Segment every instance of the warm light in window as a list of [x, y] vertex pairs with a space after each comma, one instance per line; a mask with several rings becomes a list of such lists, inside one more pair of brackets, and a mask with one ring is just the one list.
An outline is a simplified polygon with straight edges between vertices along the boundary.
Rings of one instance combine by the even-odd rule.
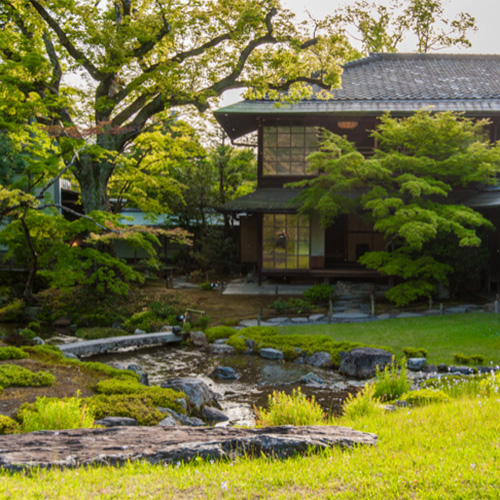
[[358, 122], [354, 121], [342, 121], [337, 123], [338, 127], [342, 129], [353, 129], [357, 127], [358, 126]]

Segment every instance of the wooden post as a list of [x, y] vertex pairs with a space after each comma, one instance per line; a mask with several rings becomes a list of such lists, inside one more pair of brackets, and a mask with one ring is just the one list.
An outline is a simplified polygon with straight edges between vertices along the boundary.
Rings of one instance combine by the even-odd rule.
[[219, 294], [222, 295], [223, 293], [224, 282], [221, 280], [219, 283]]
[[263, 311], [263, 310], [264, 309], [260, 308], [257, 318], [257, 326], [261, 326]]
[[328, 322], [329, 325], [331, 322], [332, 317], [333, 313], [333, 302], [331, 296], [329, 299]]
[[495, 305], [495, 313], [498, 313], [499, 311], [499, 302], [500, 298], [499, 294], [496, 294]]
[[372, 286], [370, 286], [370, 312], [373, 317], [375, 314], [375, 302], [374, 287]]
[[433, 305], [433, 300], [431, 295], [430, 294], [428, 299], [429, 303], [429, 310], [432, 309]]
[[439, 306], [440, 314], [442, 315], [444, 311], [443, 310], [443, 303], [440, 303], [440, 308]]
[[276, 285], [275, 288], [275, 296], [278, 296], [278, 285]]

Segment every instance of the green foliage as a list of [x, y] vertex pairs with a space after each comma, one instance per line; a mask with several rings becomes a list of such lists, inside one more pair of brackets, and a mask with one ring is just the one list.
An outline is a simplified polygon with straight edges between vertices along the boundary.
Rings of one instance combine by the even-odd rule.
[[[422, 297], [431, 297], [439, 283], [446, 283], [455, 266], [459, 267], [460, 260], [447, 258], [452, 249], [477, 248], [482, 243], [479, 235], [482, 229], [492, 227], [490, 222], [478, 212], [463, 205], [450, 203], [447, 199], [449, 192], [478, 184], [496, 184], [500, 168], [500, 146], [490, 144], [485, 133], [488, 122], [471, 120], [450, 112], [432, 114], [427, 111], [420, 111], [407, 118], [394, 118], [384, 114], [373, 134], [378, 146], [373, 156], [366, 158], [356, 151], [354, 145], [330, 132], [323, 131], [320, 151], [309, 157], [311, 169], [322, 171], [325, 175], [300, 183], [308, 186], [301, 196], [302, 204], [301, 212], [312, 216], [319, 212], [322, 225], [326, 227], [332, 224], [340, 214], [351, 212], [358, 213], [391, 243], [391, 251], [366, 252], [360, 259], [360, 263], [385, 275], [398, 276], [402, 280], [386, 295], [400, 307]], [[348, 197], [341, 193], [360, 193], [356, 198]]]
[[467, 398], [481, 396], [481, 383], [489, 378], [490, 374], [484, 374], [482, 375], [468, 375], [470, 376], [452, 375], [444, 376], [438, 379], [430, 379], [421, 383], [421, 387], [442, 391], [452, 398]]
[[213, 343], [216, 339], [229, 338], [235, 334], [238, 331], [228, 326], [216, 326], [208, 329], [204, 332], [206, 336], [209, 343]]
[[37, 336], [36, 332], [28, 328], [25, 328], [20, 330], [17, 334], [21, 337], [26, 341], [30, 342]]
[[487, 397], [491, 397], [496, 396], [500, 393], [500, 381], [498, 377], [496, 377], [495, 372], [492, 372], [491, 375], [483, 379], [479, 383], [479, 387], [480, 395]]
[[132, 332], [136, 329], [142, 330], [146, 332], [152, 332], [159, 331], [161, 327], [165, 322], [162, 318], [158, 318], [152, 311], [144, 311], [133, 314], [128, 320], [125, 321], [124, 326], [125, 329]]
[[29, 322], [27, 326], [27, 328], [33, 331], [38, 332], [40, 331], [41, 327], [40, 323], [38, 322]]
[[327, 303], [334, 292], [334, 287], [326, 283], [322, 283], [320, 284], [316, 284], [311, 287], [303, 292], [304, 297], [309, 303], [316, 304], [320, 304]]
[[76, 331], [76, 336], [83, 339], [88, 340], [128, 335], [131, 333], [127, 331], [122, 329], [117, 328], [105, 327], [93, 327], [89, 328], [81, 328]]
[[46, 371], [34, 372], [28, 369], [18, 365], [2, 364], [0, 367], [0, 387], [4, 388], [13, 386], [16, 387], [45, 387], [53, 385], [56, 383], [56, 377], [52, 374]]
[[158, 386], [146, 386], [142, 385], [135, 380], [127, 380], [112, 379], [100, 381], [96, 386], [95, 391], [99, 394], [108, 395], [135, 394], [147, 399], [152, 404], [156, 406], [171, 408], [180, 413], [185, 413], [185, 410], [175, 401], [181, 398], [187, 398], [183, 393], [166, 388], [162, 388]]
[[394, 356], [392, 362], [385, 367], [383, 371], [380, 371], [377, 365], [374, 387], [374, 397], [379, 398], [383, 401], [390, 401], [398, 398], [410, 390], [412, 383], [407, 377], [406, 358], [402, 358], [400, 370]]
[[45, 361], [57, 361], [66, 359], [63, 355], [59, 347], [47, 344], [31, 346], [23, 346], [21, 349], [29, 355], [33, 355], [38, 358]]
[[297, 348], [309, 354], [322, 351], [329, 352], [330, 354], [333, 366], [337, 368], [340, 366], [340, 353], [343, 351], [349, 351], [357, 347], [378, 347], [393, 352], [390, 348], [372, 345], [368, 345], [346, 341], [341, 342], [335, 341], [332, 337], [325, 335], [317, 335], [297, 334], [285, 335], [279, 334], [277, 328], [273, 327], [260, 326], [243, 328], [239, 331], [238, 335], [247, 339], [254, 340], [258, 349], [264, 347], [270, 347], [278, 349], [287, 354], [290, 359], [295, 359], [297, 354], [294, 348]]
[[484, 356], [480, 355], [472, 355], [468, 356], [461, 353], [455, 353], [454, 356], [455, 361], [459, 363], [467, 365], [470, 364], [483, 364], [485, 359]]
[[29, 356], [24, 350], [16, 347], [10, 346], [6, 346], [8, 347], [0, 347], [0, 360], [19, 359], [28, 358]]
[[420, 348], [410, 347], [406, 347], [402, 349], [402, 350], [406, 358], [427, 358], [428, 352], [426, 349]]
[[324, 412], [313, 396], [309, 399], [302, 393], [300, 387], [296, 391], [294, 388], [291, 395], [284, 392], [274, 392], [268, 396], [268, 408], [255, 408], [256, 416], [256, 426], [263, 427], [287, 425], [301, 426], [312, 425], [327, 425], [328, 423]]
[[0, 322], [18, 322], [22, 321], [23, 317], [23, 313], [25, 306], [25, 302], [21, 299], [15, 299], [8, 304], [0, 309]]
[[280, 298], [276, 300], [270, 304], [270, 308], [275, 309], [278, 313], [282, 314], [291, 311], [301, 314], [309, 311], [312, 307], [311, 303], [307, 300], [304, 300], [297, 298], [292, 297], [286, 301]]
[[161, 411], [157, 409], [157, 406], [151, 397], [136, 393], [134, 394], [120, 394], [104, 395], [106, 394], [97, 395], [87, 399], [89, 406], [93, 409], [96, 419], [101, 419], [105, 417], [112, 416], [128, 417], [136, 419], [139, 425], [144, 425], [148, 426], [157, 425], [165, 416]]
[[349, 395], [344, 403], [343, 408], [344, 416], [350, 420], [356, 420], [360, 418], [369, 417], [376, 415], [382, 414], [384, 411], [380, 404], [380, 400], [375, 395], [375, 385], [373, 384], [366, 384], [364, 388], [354, 396], [350, 393]]
[[448, 395], [444, 392], [440, 390], [424, 389], [419, 390], [407, 392], [399, 399], [406, 402], [413, 406], [424, 406], [429, 404], [438, 403], [443, 403], [448, 401], [449, 399]]
[[20, 432], [20, 427], [18, 423], [14, 420], [9, 417], [4, 415], [0, 415], [0, 435], [11, 434], [15, 434]]
[[242, 336], [238, 334], [234, 334], [227, 340], [226, 344], [231, 346], [235, 348], [237, 352], [242, 353], [248, 349], [247, 344], [246, 346], [245, 340]]
[[210, 291], [214, 288], [212, 288], [212, 283], [210, 282], [204, 282], [200, 284], [200, 288], [203, 290], [208, 291]]
[[18, 413], [17, 418], [21, 421], [23, 432], [30, 432], [46, 430], [89, 428], [93, 427], [94, 417], [93, 411], [83, 399], [78, 397], [61, 399], [41, 397], [31, 404], [27, 403], [23, 404]]
[[289, 309], [290, 307], [287, 301], [284, 300], [280, 298], [272, 302], [269, 307], [275, 310], [277, 313], [282, 314], [286, 313]]

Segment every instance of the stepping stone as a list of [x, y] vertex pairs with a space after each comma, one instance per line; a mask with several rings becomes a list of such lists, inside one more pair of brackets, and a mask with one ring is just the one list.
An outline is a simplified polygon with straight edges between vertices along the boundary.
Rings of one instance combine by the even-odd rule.
[[323, 314], [314, 314], [310, 316], [309, 317], [309, 321], [314, 322], [316, 322], [326, 318], [327, 317]]
[[380, 320], [384, 320], [392, 318], [391, 317], [391, 315], [387, 313], [384, 313], [379, 315], [376, 317]]
[[284, 358], [283, 352], [279, 350], [271, 348], [261, 348], [259, 352], [260, 356], [266, 359], [275, 360], [283, 360]]
[[352, 320], [357, 320], [366, 319], [370, 318], [370, 315], [365, 313], [357, 312], [344, 312], [342, 313], [336, 313], [331, 316], [335, 319]]
[[395, 316], [395, 318], [404, 319], [402, 318], [407, 318], [422, 317], [422, 314], [420, 313], [402, 312]]
[[[259, 326], [257, 320], [241, 320], [239, 324], [244, 327], [246, 327]], [[261, 321], [260, 326], [273, 326], [273, 323], [264, 321]]]
[[427, 316], [436, 316], [441, 314], [441, 311], [438, 309], [429, 309], [431, 310], [424, 311], [422, 314], [422, 315]]
[[464, 313], [476, 310], [480, 307], [479, 306], [472, 304], [464, 304], [466, 305], [462, 305], [450, 307], [446, 308], [445, 311], [447, 313]]
[[279, 324], [288, 321], [288, 318], [286, 317], [276, 317], [274, 318], [270, 318], [266, 321], [273, 324]]
[[309, 323], [309, 319], [308, 318], [300, 317], [294, 317], [289, 320], [293, 323], [300, 324]]

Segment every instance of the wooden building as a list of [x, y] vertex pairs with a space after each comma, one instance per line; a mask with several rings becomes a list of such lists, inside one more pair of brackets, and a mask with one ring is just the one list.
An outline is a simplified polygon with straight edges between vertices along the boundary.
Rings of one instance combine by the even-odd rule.
[[[317, 88], [310, 99], [279, 107], [271, 100], [243, 101], [215, 111], [215, 117], [233, 141], [251, 133], [258, 134], [258, 186], [255, 192], [225, 204], [219, 210], [239, 218], [241, 226], [241, 262], [257, 268], [260, 280], [265, 276], [335, 280], [341, 278], [374, 278], [378, 275], [356, 263], [363, 252], [385, 249], [384, 238], [355, 215], [341, 216], [332, 227], [322, 228], [317, 217], [308, 218], [297, 215], [297, 196], [300, 190], [283, 187], [288, 183], [308, 178], [307, 156], [317, 149], [317, 127], [323, 127], [354, 142], [362, 154], [370, 155], [375, 145], [370, 133], [383, 113], [389, 112], [394, 116], [407, 116], [421, 109], [461, 112], [468, 117], [490, 119], [490, 139], [496, 141], [500, 133], [500, 55], [409, 54], [373, 54], [366, 58], [348, 63], [344, 67], [341, 87], [332, 91], [332, 98], [321, 100]], [[500, 219], [500, 189], [489, 189], [483, 193], [470, 196], [470, 205], [495, 219]], [[490, 240], [493, 257], [489, 281], [498, 284], [500, 239], [498, 231]]]

